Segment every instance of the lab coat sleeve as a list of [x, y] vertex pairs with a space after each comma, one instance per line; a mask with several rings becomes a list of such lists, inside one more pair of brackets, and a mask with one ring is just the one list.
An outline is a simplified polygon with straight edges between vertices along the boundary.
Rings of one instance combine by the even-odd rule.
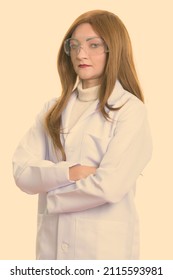
[[84, 179], [78, 181], [74, 184], [49, 192], [47, 196], [47, 209], [49, 213], [59, 213], [83, 211], [107, 203], [117, 203], [133, 188], [138, 177], [150, 159], [152, 151], [152, 143], [147, 118], [145, 105], [141, 102], [132, 101], [128, 104], [123, 106], [124, 108], [120, 109], [118, 118], [113, 137], [109, 144], [108, 148], [97, 170], [95, 175], [91, 175]]
[[48, 110], [55, 100], [51, 100], [50, 102], [46, 103], [42, 111], [38, 115], [34, 124], [29, 130], [23, 138], [19, 144], [13, 156], [13, 172], [15, 181], [17, 186], [22, 190], [27, 193], [31, 194], [35, 194], [45, 192], [45, 193], [56, 188], [64, 186], [73, 183], [69, 179], [69, 167], [72, 165], [68, 162], [62, 161], [58, 163], [46, 160], [48, 151], [47, 146], [48, 136], [46, 135], [43, 123], [45, 115]]

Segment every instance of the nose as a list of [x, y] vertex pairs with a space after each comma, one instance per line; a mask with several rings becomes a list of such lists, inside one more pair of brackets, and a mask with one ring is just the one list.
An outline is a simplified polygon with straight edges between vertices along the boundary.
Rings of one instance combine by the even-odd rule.
[[77, 50], [76, 56], [79, 57], [87, 57], [87, 52], [84, 48], [83, 46], [79, 46]]

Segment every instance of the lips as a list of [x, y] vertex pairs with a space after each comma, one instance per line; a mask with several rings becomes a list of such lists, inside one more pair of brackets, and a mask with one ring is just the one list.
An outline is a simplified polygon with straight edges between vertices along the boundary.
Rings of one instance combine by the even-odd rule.
[[82, 68], [87, 68], [92, 66], [85, 64], [79, 64], [79, 66], [77, 67]]

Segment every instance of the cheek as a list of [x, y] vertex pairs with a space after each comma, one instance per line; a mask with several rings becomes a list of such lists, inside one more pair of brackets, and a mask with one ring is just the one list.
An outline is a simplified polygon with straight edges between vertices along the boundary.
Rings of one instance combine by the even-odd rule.
[[72, 57], [71, 56], [71, 60], [74, 70], [76, 65], [76, 60]]
[[101, 58], [97, 58], [99, 59], [95, 62], [95, 67], [96, 65], [98, 72], [100, 69], [100, 72], [103, 72], [104, 68], [105, 70], [106, 60], [106, 56], [105, 56]]

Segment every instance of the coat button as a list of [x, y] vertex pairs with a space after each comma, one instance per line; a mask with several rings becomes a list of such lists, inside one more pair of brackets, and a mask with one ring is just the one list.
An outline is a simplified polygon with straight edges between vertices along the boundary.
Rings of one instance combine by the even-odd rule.
[[67, 243], [63, 242], [61, 245], [61, 249], [65, 252], [68, 251], [69, 245]]

